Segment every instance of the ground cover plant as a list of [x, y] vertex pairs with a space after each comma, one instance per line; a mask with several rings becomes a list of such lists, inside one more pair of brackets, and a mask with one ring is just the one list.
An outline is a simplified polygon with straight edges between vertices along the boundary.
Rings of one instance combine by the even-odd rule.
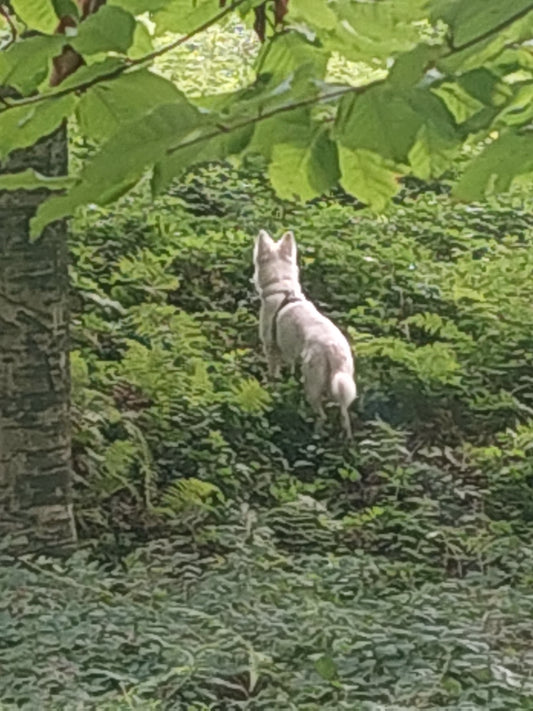
[[[531, 463], [532, 225], [528, 202], [519, 194], [490, 204], [460, 205], [450, 201], [446, 185], [408, 184], [387, 214], [377, 219], [346, 195], [336, 194], [306, 206], [276, 200], [257, 167], [242, 171], [218, 164], [192, 173], [154, 205], [146, 193], [124, 198], [116, 210], [88, 209], [74, 222], [72, 240], [74, 429], [77, 509], [80, 531], [90, 546], [66, 563], [29, 559], [3, 569], [0, 697], [7, 708], [86, 709], [367, 708], [527, 709], [531, 698], [533, 472]], [[260, 224], [275, 233], [289, 225], [300, 239], [303, 284], [310, 295], [349, 333], [356, 350], [360, 396], [354, 410], [355, 441], [344, 444], [332, 412], [326, 435], [317, 437], [296, 378], [267, 386], [257, 335], [257, 301], [250, 282], [252, 238]]]
[[[70, 225], [75, 505], [81, 549], [67, 560], [11, 556], [0, 547], [0, 709], [63, 711], [280, 709], [419, 710], [533, 709], [533, 463], [533, 309], [531, 197], [521, 192], [468, 206], [451, 200], [450, 185], [461, 173], [461, 163], [441, 182], [404, 181], [393, 205], [378, 216], [339, 188], [305, 204], [277, 198], [265, 177], [265, 162], [251, 154], [242, 167], [213, 162], [186, 173], [155, 201], [144, 182], [113, 207], [86, 206]], [[291, 227], [299, 241], [303, 284], [310, 297], [347, 332], [356, 352], [359, 397], [353, 409], [354, 442], [345, 444], [332, 411], [325, 435], [317, 436], [297, 378], [267, 385], [257, 334], [258, 303], [251, 281], [252, 240], [261, 226], [276, 235]], [[193, 53], [192, 69], [163, 62], [159, 68], [189, 95], [214, 88], [203, 58], [227, 62], [227, 90], [246, 82], [246, 67], [227, 56], [255, 54], [242, 27], [230, 37], [214, 29], [205, 44], [182, 48], [180, 62]], [[95, 149], [73, 128], [71, 158], [74, 164]], [[229, 43], [235, 54], [219, 52], [221, 43]], [[353, 70], [338, 60], [337, 72]]]

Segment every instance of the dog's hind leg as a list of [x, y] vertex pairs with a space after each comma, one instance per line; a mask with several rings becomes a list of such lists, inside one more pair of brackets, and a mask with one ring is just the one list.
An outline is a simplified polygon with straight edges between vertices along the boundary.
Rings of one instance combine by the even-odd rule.
[[268, 374], [271, 379], [275, 379], [279, 378], [280, 374], [281, 366], [281, 354], [276, 346], [265, 346], [265, 355], [267, 360], [268, 370]]
[[307, 399], [318, 419], [316, 429], [320, 430], [327, 418], [322, 404], [327, 375], [327, 365], [323, 358], [317, 356], [304, 360], [302, 366], [302, 370], [304, 381], [304, 388]]
[[352, 437], [352, 430], [350, 416], [348, 409], [345, 407], [341, 406], [341, 413], [342, 425], [346, 435], [346, 437], [349, 441]]

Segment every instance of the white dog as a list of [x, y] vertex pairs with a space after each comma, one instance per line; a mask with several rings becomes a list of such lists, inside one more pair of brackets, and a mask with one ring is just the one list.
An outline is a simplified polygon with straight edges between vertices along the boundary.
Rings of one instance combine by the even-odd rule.
[[325, 418], [322, 401], [330, 398], [340, 405], [343, 426], [347, 436], [351, 438], [351, 427], [348, 409], [356, 396], [353, 360], [349, 344], [338, 328], [327, 318], [303, 295], [299, 281], [296, 243], [292, 232], [286, 232], [278, 243], [274, 242], [265, 230], [261, 230], [256, 240], [254, 251], [254, 282], [261, 299], [260, 322], [260, 337], [263, 344], [268, 364], [269, 373], [273, 378], [278, 376], [282, 360], [293, 368], [297, 360], [301, 360], [306, 397], [322, 422]]

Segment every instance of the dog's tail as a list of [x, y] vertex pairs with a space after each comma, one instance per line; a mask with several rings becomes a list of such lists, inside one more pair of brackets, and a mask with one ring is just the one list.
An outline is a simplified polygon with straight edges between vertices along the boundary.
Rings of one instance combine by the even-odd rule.
[[344, 429], [348, 438], [351, 438], [351, 424], [348, 409], [350, 405], [356, 397], [357, 394], [356, 385], [352, 376], [344, 371], [336, 371], [333, 375], [331, 382], [331, 393], [333, 398], [340, 406]]

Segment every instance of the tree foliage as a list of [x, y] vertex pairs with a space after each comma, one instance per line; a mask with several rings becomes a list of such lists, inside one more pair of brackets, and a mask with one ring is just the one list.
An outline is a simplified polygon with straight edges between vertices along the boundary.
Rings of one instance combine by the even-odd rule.
[[[157, 193], [195, 162], [262, 154], [268, 173], [279, 196], [309, 200], [339, 185], [367, 204], [379, 210], [398, 192], [400, 176], [411, 174], [428, 180], [444, 173], [465, 145], [472, 147], [470, 164], [455, 188], [456, 198], [470, 200], [509, 188], [515, 179], [533, 172], [533, 153], [531, 136], [532, 64], [530, 45], [533, 22], [531, 3], [523, 0], [502, 3], [497, 0], [411, 0], [372, 2], [353, 0], [294, 0], [277, 2], [197, 0], [110, 0], [82, 22], [75, 2], [15, 0], [11, 28], [22, 25], [42, 34], [13, 36], [0, 55], [0, 83], [16, 89], [21, 98], [5, 99], [0, 111], [1, 154], [29, 144], [71, 116], [84, 136], [96, 146], [65, 195], [52, 197], [39, 212], [32, 225], [36, 236], [45, 224], [89, 203], [107, 204], [132, 187], [149, 170], [152, 174], [152, 190]], [[264, 40], [256, 59], [253, 78], [243, 88], [223, 94], [198, 95], [192, 90], [180, 94], [170, 80], [158, 75], [154, 60], [186, 43], [232, 13], [239, 13]], [[54, 57], [67, 50], [78, 55], [80, 67], [57, 88], [48, 87]], [[377, 77], [365, 82], [354, 68], [338, 82], [330, 69], [339, 58], [348, 68], [352, 62], [372, 69]], [[181, 34], [166, 45], [161, 42], [170, 33]], [[58, 21], [69, 29], [54, 35]]]

